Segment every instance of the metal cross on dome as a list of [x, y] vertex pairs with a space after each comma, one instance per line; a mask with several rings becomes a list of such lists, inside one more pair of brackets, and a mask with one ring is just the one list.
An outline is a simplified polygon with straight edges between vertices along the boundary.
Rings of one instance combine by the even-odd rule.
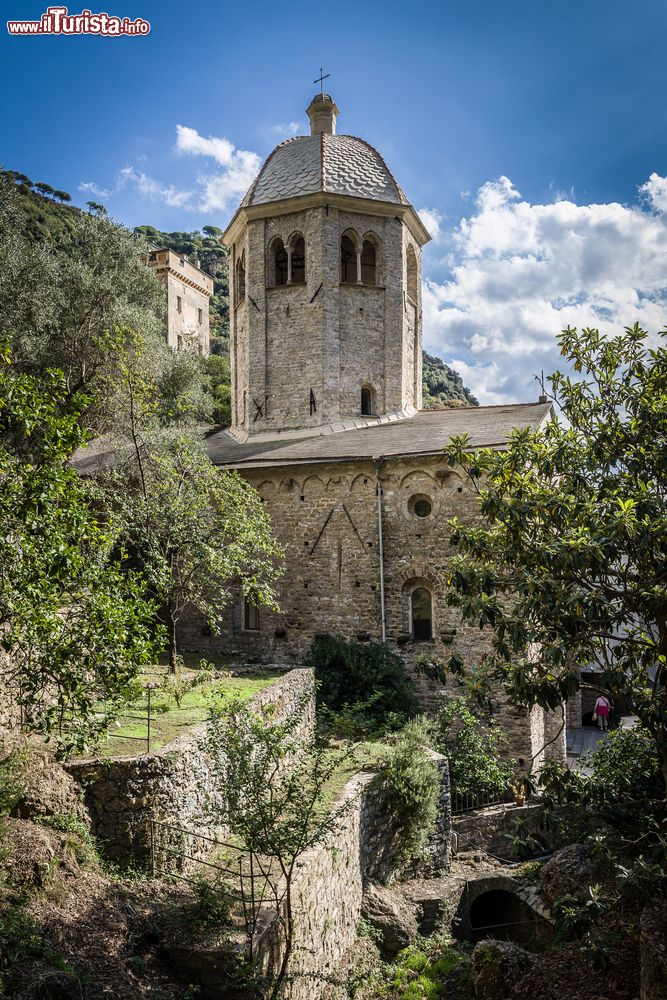
[[323, 74], [323, 69], [324, 68], [320, 67], [320, 77], [316, 79], [312, 82], [320, 84], [321, 91], [321, 95], [323, 95], [323, 80], [330, 77], [330, 73]]

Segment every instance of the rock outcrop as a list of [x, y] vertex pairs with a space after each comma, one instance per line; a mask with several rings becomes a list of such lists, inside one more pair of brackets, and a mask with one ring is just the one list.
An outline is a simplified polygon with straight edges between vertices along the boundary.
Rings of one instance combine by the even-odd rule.
[[418, 932], [418, 926], [415, 906], [401, 893], [396, 890], [370, 883], [365, 890], [362, 905], [362, 917], [381, 934], [381, 948], [387, 955], [393, 955], [409, 945], [415, 938]]
[[505, 1000], [513, 995], [513, 989], [537, 961], [537, 957], [510, 941], [484, 940], [475, 945], [472, 958], [472, 977], [476, 1000]]

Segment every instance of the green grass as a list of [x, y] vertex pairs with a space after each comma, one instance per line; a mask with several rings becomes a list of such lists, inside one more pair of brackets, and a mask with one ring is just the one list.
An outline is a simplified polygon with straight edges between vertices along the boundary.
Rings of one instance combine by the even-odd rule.
[[[151, 752], [161, 748], [194, 726], [205, 721], [212, 701], [238, 699], [247, 700], [276, 678], [268, 675], [230, 676], [208, 679], [183, 693], [179, 707], [173, 692], [169, 690], [170, 680], [166, 667], [156, 666], [141, 672], [142, 687], [151, 686], [151, 705], [150, 748]], [[110, 726], [109, 735], [97, 746], [97, 754], [103, 757], [137, 755], [147, 753], [147, 694], [145, 689], [144, 694], [128, 704], [126, 713]], [[177, 679], [185, 684], [195, 679], [202, 679], [202, 672], [184, 668]]]

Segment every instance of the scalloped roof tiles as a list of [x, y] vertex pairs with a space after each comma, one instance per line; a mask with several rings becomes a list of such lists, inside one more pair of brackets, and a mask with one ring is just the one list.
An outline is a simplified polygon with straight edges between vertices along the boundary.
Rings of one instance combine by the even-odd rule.
[[353, 136], [322, 133], [316, 135], [295, 137], [282, 143], [270, 154], [243, 200], [242, 208], [320, 192], [326, 192], [399, 204], [409, 204], [381, 155], [365, 141]]

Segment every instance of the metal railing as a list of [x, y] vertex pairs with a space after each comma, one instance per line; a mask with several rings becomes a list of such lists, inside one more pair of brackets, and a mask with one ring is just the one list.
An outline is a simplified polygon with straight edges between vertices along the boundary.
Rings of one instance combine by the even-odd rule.
[[[193, 875], [192, 871], [195, 866], [201, 866], [217, 875], [216, 887], [228, 902], [240, 904], [242, 909], [244, 930], [248, 941], [249, 953], [252, 959], [254, 938], [260, 911], [270, 894], [274, 896], [274, 883], [267, 865], [254, 853], [239, 845], [204, 834], [173, 823], [168, 823], [151, 818], [149, 822], [150, 852], [151, 869], [153, 876], [160, 874], [170, 878], [175, 878], [195, 886], [201, 885], [201, 879]], [[212, 861], [210, 856], [224, 851], [230, 858], [226, 861]], [[175, 859], [179, 864], [169, 866], [165, 862], [167, 858]], [[200, 857], [197, 852], [203, 848], [210, 858]]]
[[497, 805], [513, 804], [515, 801], [515, 795], [509, 789], [503, 792], [467, 794], [462, 794], [452, 791], [451, 797], [452, 815], [457, 815]]

